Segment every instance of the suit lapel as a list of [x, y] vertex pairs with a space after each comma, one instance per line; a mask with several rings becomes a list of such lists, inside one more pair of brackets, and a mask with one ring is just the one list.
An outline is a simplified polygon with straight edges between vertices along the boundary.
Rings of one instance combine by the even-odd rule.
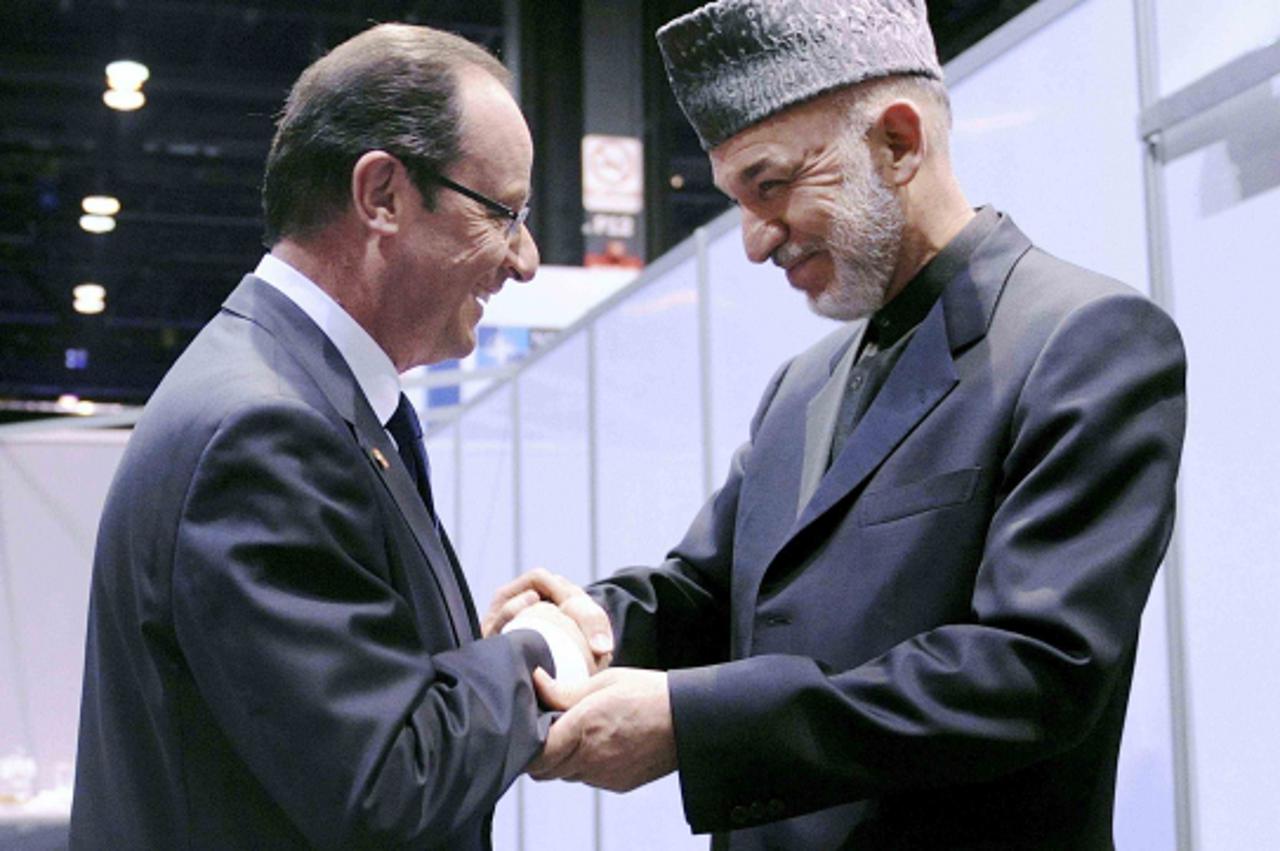
[[449, 544], [439, 536], [407, 469], [360, 389], [344, 358], [311, 319], [280, 291], [251, 275], [245, 277], [223, 306], [228, 310], [250, 319], [274, 335], [314, 381], [338, 414], [346, 421], [361, 452], [386, 487], [411, 532], [428, 567], [428, 574], [408, 568], [405, 573], [421, 635], [428, 636], [439, 631], [439, 624], [424, 621], [430, 598], [443, 598], [449, 613], [455, 642], [462, 645], [478, 636], [478, 628], [467, 587]]
[[857, 425], [798, 519], [790, 537], [798, 533], [862, 483], [958, 381], [951, 358], [942, 306], [940, 302], [931, 311], [916, 332], [899, 361], [863, 418]]
[[912, 338], [892, 372], [807, 503], [758, 576], [748, 577], [749, 594], [758, 594], [760, 582], [798, 536], [865, 483], [895, 449], [959, 382], [954, 357], [986, 333], [1004, 284], [1017, 261], [1030, 249], [1031, 243], [1008, 216], [1000, 215], [993, 231], [977, 245], [967, 265], [949, 283]]

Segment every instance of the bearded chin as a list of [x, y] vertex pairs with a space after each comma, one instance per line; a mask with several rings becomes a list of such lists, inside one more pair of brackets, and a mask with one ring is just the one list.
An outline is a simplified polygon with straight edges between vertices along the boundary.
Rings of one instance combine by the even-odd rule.
[[830, 243], [835, 279], [829, 287], [810, 300], [810, 308], [823, 317], [846, 321], [869, 316], [884, 306], [901, 247], [905, 225], [905, 216], [898, 200], [871, 167], [869, 157], [857, 150], [846, 158], [845, 178], [839, 201], [840, 210], [833, 219]]

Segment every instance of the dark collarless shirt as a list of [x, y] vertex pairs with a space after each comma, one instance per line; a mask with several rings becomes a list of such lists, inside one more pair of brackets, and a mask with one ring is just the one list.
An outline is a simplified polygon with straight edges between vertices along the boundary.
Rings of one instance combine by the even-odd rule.
[[994, 229], [999, 217], [991, 207], [983, 207], [961, 231], [913, 277], [898, 295], [873, 315], [862, 338], [861, 346], [849, 375], [836, 424], [828, 465], [833, 462], [892, 371], [916, 330], [932, 308], [949, 282], [968, 266], [969, 260], [978, 246]]

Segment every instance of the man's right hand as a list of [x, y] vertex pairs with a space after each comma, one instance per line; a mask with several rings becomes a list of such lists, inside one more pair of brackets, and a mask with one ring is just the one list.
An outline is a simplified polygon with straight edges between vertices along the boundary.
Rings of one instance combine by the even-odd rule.
[[607, 667], [612, 659], [613, 643], [612, 628], [607, 614], [580, 587], [563, 577], [541, 568], [536, 568], [498, 589], [482, 622], [482, 631], [485, 637], [497, 634], [518, 615], [543, 600], [552, 604], [577, 626], [586, 640], [592, 660], [588, 667], [593, 671]]

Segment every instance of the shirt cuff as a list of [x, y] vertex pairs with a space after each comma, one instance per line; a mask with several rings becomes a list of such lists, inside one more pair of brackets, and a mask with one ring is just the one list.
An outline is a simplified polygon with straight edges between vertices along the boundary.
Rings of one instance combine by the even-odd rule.
[[520, 628], [535, 631], [543, 637], [547, 644], [555, 666], [555, 678], [559, 683], [569, 686], [577, 685], [588, 678], [587, 664], [575, 641], [564, 629], [535, 616], [519, 614], [502, 629], [502, 635]]

